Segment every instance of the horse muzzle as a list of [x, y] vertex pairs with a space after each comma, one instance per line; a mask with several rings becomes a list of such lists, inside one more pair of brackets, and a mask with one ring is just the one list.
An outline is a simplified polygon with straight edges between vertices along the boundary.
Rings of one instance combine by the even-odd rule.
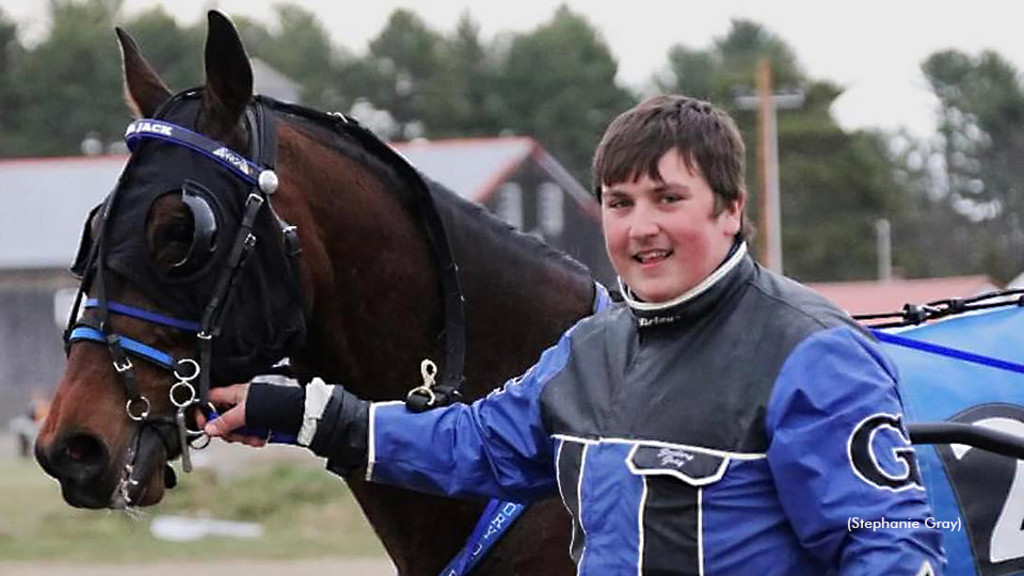
[[36, 459], [45, 472], [60, 483], [63, 498], [71, 506], [90, 509], [114, 508], [118, 509], [156, 504], [162, 497], [165, 486], [172, 487], [176, 481], [173, 470], [161, 471], [168, 460], [164, 443], [156, 430], [147, 428], [140, 431], [136, 450], [121, 451], [122, 457], [111, 458], [112, 450], [97, 436], [89, 432], [77, 432], [63, 435], [47, 447], [38, 441], [35, 447]]
[[106, 508], [109, 504], [109, 490], [105, 485], [110, 484], [106, 479], [110, 459], [109, 451], [103, 442], [96, 436], [87, 432], [77, 432], [62, 436], [47, 447], [37, 440], [35, 448], [36, 459], [45, 472], [60, 482], [63, 497], [70, 505], [83, 508]]

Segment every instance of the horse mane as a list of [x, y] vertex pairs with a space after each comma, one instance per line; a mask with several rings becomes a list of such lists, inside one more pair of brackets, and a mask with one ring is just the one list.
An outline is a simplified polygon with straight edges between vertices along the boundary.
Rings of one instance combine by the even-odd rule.
[[[427, 185], [446, 225], [450, 227], [453, 219], [448, 214], [465, 216], [455, 220], [493, 238], [526, 261], [550, 265], [571, 275], [591, 278], [591, 272], [588, 267], [569, 255], [551, 246], [535, 235], [521, 232], [489, 211], [486, 207], [466, 199], [413, 167]], [[290, 125], [320, 144], [361, 164], [384, 182], [388, 188], [396, 192], [404, 206], [415, 213], [418, 209], [412, 187], [419, 184], [409, 181], [392, 162], [373, 153], [346, 132], [324, 122], [320, 118], [323, 114], [304, 107], [292, 105], [283, 106], [278, 102], [268, 99], [263, 100], [272, 104], [273, 109], [291, 120]]]
[[555, 248], [535, 235], [521, 232], [494, 214], [483, 205], [466, 200], [446, 187], [421, 173], [434, 195], [434, 198], [442, 204], [450, 207], [467, 216], [466, 220], [475, 224], [497, 238], [507, 240], [504, 244], [515, 248], [528, 257], [556, 265], [566, 270], [589, 278], [591, 273], [588, 267], [566, 253]]

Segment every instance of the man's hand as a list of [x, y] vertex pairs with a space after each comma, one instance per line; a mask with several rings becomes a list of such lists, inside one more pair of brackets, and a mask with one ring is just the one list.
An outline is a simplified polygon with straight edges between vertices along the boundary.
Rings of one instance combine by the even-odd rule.
[[249, 384], [245, 383], [224, 387], [211, 389], [209, 395], [210, 400], [218, 410], [223, 410], [219, 417], [205, 424], [204, 431], [209, 437], [218, 437], [228, 442], [237, 442], [256, 447], [261, 447], [267, 444], [267, 438], [244, 435], [233, 432], [238, 429], [244, 427], [246, 423], [245, 402], [248, 396]]

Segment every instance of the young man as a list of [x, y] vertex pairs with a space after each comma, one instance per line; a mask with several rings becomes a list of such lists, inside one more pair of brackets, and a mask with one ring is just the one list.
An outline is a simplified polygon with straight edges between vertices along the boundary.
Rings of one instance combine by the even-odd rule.
[[[731, 117], [707, 103], [675, 95], [649, 99], [612, 122], [597, 150], [593, 166], [607, 248], [626, 300], [576, 324], [523, 375], [480, 401], [412, 415], [400, 402], [371, 405], [338, 388], [316, 384], [305, 404], [305, 444], [328, 460], [328, 468], [341, 473], [366, 465], [369, 479], [444, 494], [481, 495], [528, 501], [559, 493], [574, 519], [573, 557], [581, 574], [749, 574], [938, 575], [944, 564], [940, 533], [925, 526], [930, 511], [905, 430], [893, 367], [849, 317], [804, 287], [758, 267], [748, 256], [744, 238], [744, 146]], [[244, 423], [299, 430], [300, 418], [279, 421], [281, 394], [269, 385], [214, 390], [213, 399], [239, 405], [206, 428], [211, 436], [223, 436]], [[885, 520], [892, 526], [872, 531], [857, 522]]]

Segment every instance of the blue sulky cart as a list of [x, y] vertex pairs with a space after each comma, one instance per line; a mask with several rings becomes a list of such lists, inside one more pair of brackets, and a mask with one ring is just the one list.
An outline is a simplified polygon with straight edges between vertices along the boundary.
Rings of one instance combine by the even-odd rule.
[[903, 320], [912, 324], [928, 317], [949, 316], [943, 320], [919, 326], [875, 330], [886, 351], [895, 362], [901, 378], [900, 391], [903, 399], [910, 436], [915, 445], [922, 478], [931, 499], [936, 523], [941, 527], [949, 563], [945, 574], [959, 576], [1000, 576], [1024, 574], [1024, 309], [1020, 295], [1005, 293], [972, 299], [946, 301], [929, 306], [904, 308]]

